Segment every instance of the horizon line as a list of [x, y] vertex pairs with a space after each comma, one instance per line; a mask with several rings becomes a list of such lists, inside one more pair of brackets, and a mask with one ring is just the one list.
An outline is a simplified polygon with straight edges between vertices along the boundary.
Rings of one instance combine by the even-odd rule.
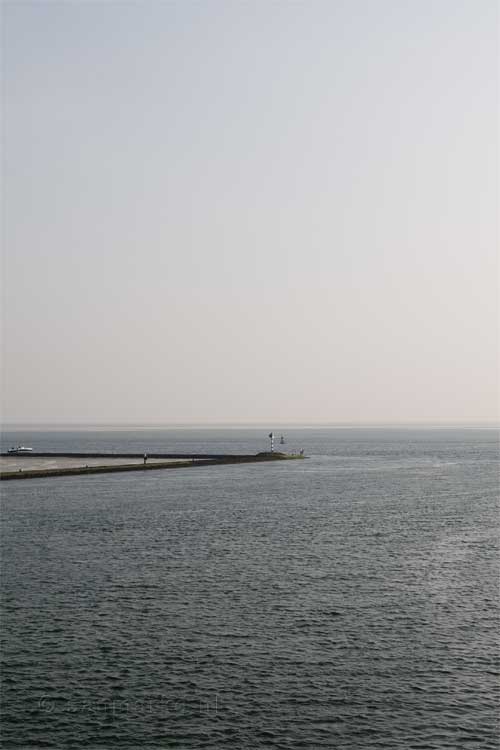
[[124, 429], [138, 428], [145, 429], [210, 429], [225, 428], [230, 429], [245, 428], [264, 429], [291, 428], [386, 428], [419, 427], [423, 428], [472, 427], [496, 429], [500, 427], [500, 421], [490, 420], [457, 420], [443, 421], [439, 420], [399, 421], [343, 421], [336, 422], [292, 421], [288, 422], [268, 420], [264, 422], [260, 421], [182, 422], [118, 422], [106, 421], [94, 422], [90, 421], [16, 422], [0, 422], [0, 431], [12, 429], [38, 429], [47, 428], [55, 429], [94, 428], [101, 429], [105, 428]]

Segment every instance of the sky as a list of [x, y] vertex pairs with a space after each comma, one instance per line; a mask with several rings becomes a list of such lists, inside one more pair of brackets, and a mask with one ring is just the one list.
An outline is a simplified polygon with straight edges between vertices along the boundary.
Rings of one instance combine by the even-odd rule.
[[496, 0], [316, 0], [296, 2], [202, 0], [119, 2], [37, 0], [2, 4], [2, 418], [5, 423], [264, 423], [442, 423], [498, 421], [498, 75], [498, 13]]

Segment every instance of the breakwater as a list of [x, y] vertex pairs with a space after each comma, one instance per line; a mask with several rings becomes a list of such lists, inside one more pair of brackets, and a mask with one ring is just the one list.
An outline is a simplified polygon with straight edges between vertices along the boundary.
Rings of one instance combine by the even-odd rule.
[[[13, 480], [94, 474], [139, 471], [152, 471], [164, 469], [193, 468], [203, 466], [227, 465], [297, 459], [305, 458], [301, 455], [278, 453], [274, 452], [251, 455], [213, 454], [147, 454], [147, 459], [155, 460], [155, 463], [116, 464], [106, 464], [94, 466], [84, 466], [49, 468], [21, 469], [0, 472], [0, 480]], [[144, 454], [132, 453], [97, 453], [93, 452], [79, 453], [53, 453], [33, 453], [21, 454], [3, 453], [0, 457], [21, 458], [28, 463], [30, 458], [40, 458], [105, 459], [109, 460], [124, 459], [144, 459]]]
[[270, 453], [248, 454], [218, 454], [180, 453], [160, 453], [138, 452], [42, 452], [30, 451], [21, 453], [11, 452], [6, 452], [0, 453], [0, 458], [11, 458], [27, 460], [34, 458], [44, 458], [55, 459], [59, 458], [118, 459], [143, 459], [144, 455], [149, 459], [162, 459], [166, 460], [181, 459], [196, 459], [203, 460], [208, 459], [221, 460], [233, 458], [236, 459], [256, 458], [258, 456], [261, 461], [263, 456], [270, 458], [285, 458], [287, 454], [276, 452]]

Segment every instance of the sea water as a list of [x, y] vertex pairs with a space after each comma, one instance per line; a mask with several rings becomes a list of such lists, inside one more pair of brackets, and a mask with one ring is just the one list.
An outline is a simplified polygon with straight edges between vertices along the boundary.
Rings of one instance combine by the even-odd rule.
[[[2, 748], [261, 748], [421, 749], [498, 748], [498, 681], [498, 432], [485, 429], [355, 429], [287, 429], [283, 450], [303, 449], [310, 458], [300, 461], [2, 482], [1, 546], [2, 554]], [[268, 449], [267, 429], [118, 430], [4, 433], [2, 449], [21, 442], [39, 450], [77, 450], [251, 452]]]

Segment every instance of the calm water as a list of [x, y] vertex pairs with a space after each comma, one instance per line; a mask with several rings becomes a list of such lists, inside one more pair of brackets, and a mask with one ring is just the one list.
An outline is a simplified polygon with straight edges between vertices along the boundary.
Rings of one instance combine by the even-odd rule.
[[[287, 431], [287, 449], [305, 448], [309, 461], [13, 482], [2, 485], [2, 657], [3, 748], [261, 748], [399, 748], [498, 748], [498, 683], [498, 434], [492, 430], [441, 430], [326, 429]], [[266, 449], [266, 430], [150, 431], [10, 434], [3, 437], [3, 448], [20, 441], [39, 449], [197, 450], [246, 452]]]

